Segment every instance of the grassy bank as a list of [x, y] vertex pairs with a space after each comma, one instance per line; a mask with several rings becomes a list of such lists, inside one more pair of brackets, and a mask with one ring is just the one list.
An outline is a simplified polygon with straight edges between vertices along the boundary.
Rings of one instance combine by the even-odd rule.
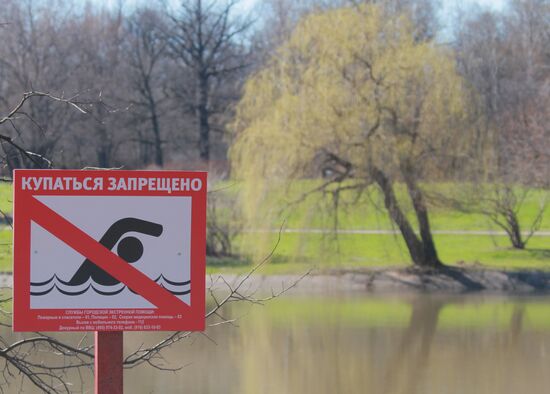
[[0, 231], [0, 271], [4, 272], [12, 270], [12, 231]]
[[[384, 199], [377, 187], [371, 187], [359, 194], [352, 191], [347, 191], [339, 193], [337, 217], [335, 213], [334, 200], [331, 194], [313, 194], [305, 198], [303, 203], [294, 206], [275, 217], [275, 222], [271, 223], [277, 227], [282, 219], [286, 219], [288, 228], [302, 228], [306, 226], [312, 228], [332, 228], [336, 220], [340, 229], [378, 229], [387, 230], [395, 227], [384, 208]], [[475, 187], [468, 184], [439, 184], [426, 185], [431, 225], [433, 230], [502, 230], [497, 227], [482, 214], [473, 212], [465, 212], [449, 207], [449, 202], [443, 203], [444, 198], [448, 200], [455, 199], [463, 201], [471, 195]], [[526, 195], [519, 209], [518, 214], [521, 227], [526, 230], [538, 214], [542, 201], [549, 196], [547, 191], [532, 189]], [[291, 202], [299, 199], [305, 194], [319, 185], [318, 181], [301, 181], [286, 189], [278, 196], [268, 196], [263, 206], [284, 206], [286, 202]], [[403, 185], [397, 184], [395, 187], [397, 200], [412, 224], [416, 223], [410, 200]], [[546, 209], [541, 222], [541, 230], [550, 230], [550, 209]], [[519, 197], [524, 190], [518, 187], [515, 191]]]
[[0, 211], [7, 213], [11, 212], [12, 210], [12, 191], [11, 184], [0, 182]]
[[[266, 272], [271, 273], [303, 272], [306, 267], [327, 268], [404, 266], [410, 264], [410, 259], [402, 238], [397, 234], [353, 234], [315, 233], [315, 230], [327, 230], [333, 228], [336, 222], [339, 230], [396, 230], [383, 207], [383, 198], [375, 187], [360, 194], [353, 192], [345, 192], [340, 195], [338, 209], [334, 211], [334, 199], [331, 194], [307, 196], [302, 203], [275, 215], [262, 212], [254, 213], [262, 220], [256, 225], [257, 229], [277, 229], [284, 221], [286, 230], [302, 229], [306, 232], [288, 232], [282, 234], [282, 239]], [[434, 238], [441, 260], [448, 264], [481, 264], [489, 267], [509, 269], [550, 269], [550, 237], [536, 236], [531, 239], [526, 250], [512, 250], [508, 236], [492, 234], [435, 234]], [[433, 231], [474, 231], [503, 232], [482, 214], [461, 211], [440, 203], [440, 196], [457, 197], [471, 192], [472, 185], [437, 184], [430, 186], [430, 217]], [[234, 242], [238, 252], [246, 255], [255, 250], [255, 262], [268, 253], [276, 242], [277, 233], [251, 233], [238, 236]], [[538, 190], [530, 190], [519, 208], [518, 214], [522, 230], [528, 230], [548, 192]], [[283, 206], [290, 201], [295, 201], [308, 190], [314, 189], [319, 183], [314, 181], [301, 181], [282, 191], [279, 196], [266, 196], [262, 206]], [[414, 213], [403, 186], [396, 185], [397, 196], [407, 216], [415, 223]], [[540, 225], [540, 231], [550, 231], [550, 209], [546, 209]], [[234, 271], [240, 270], [233, 264], [223, 268]], [[517, 188], [517, 195], [523, 191]]]
[[[271, 260], [261, 271], [267, 274], [279, 274], [304, 272], [311, 268], [321, 269], [344, 268], [377, 268], [393, 266], [408, 266], [410, 262], [404, 243], [399, 236], [384, 234], [347, 234], [339, 235], [336, 243], [327, 236], [320, 234], [305, 234], [287, 233], [282, 235], [282, 239]], [[509, 247], [507, 238], [503, 236], [443, 235], [436, 235], [435, 240], [442, 262], [449, 264], [482, 265], [488, 267], [503, 269], [550, 269], [550, 237], [533, 237], [527, 250], [514, 250]], [[250, 266], [235, 259], [213, 260], [208, 270], [212, 272], [224, 271], [229, 272], [245, 272]], [[270, 238], [273, 246], [277, 240], [274, 233]], [[269, 248], [265, 248], [267, 256]]]
[[[327, 234], [294, 232], [284, 233], [271, 261], [262, 269], [263, 273], [274, 274], [303, 272], [311, 268], [324, 269], [337, 268], [403, 266], [410, 264], [406, 248], [400, 236], [393, 234]], [[550, 237], [535, 236], [530, 241], [526, 250], [512, 250], [506, 236], [484, 235], [461, 235], [435, 234], [435, 240], [441, 260], [449, 264], [482, 264], [490, 267], [510, 269], [550, 269]], [[389, 230], [394, 228], [384, 211], [377, 208], [381, 203], [381, 197], [375, 189], [361, 195], [345, 194], [341, 197], [338, 218], [338, 229], [374, 229]], [[270, 252], [276, 242], [278, 234], [249, 231], [236, 237], [233, 243], [236, 254], [247, 256], [254, 247], [258, 252], [256, 257], [209, 259], [208, 272], [246, 272], [252, 263], [259, 260]], [[312, 196], [303, 204], [263, 224], [264, 228], [277, 229], [284, 217], [287, 229], [329, 229], [335, 223], [331, 208], [332, 198]], [[430, 208], [431, 219], [434, 230], [460, 231], [499, 230], [489, 224], [483, 215], [461, 212], [434, 204]], [[522, 223], [526, 226], [536, 214], [543, 195], [543, 191], [533, 191], [528, 196], [519, 213]], [[12, 234], [10, 230], [0, 231], [0, 271], [11, 271]], [[7, 184], [0, 184], [0, 209], [11, 212], [11, 187]], [[288, 191], [289, 199], [295, 198], [315, 184], [311, 182], [304, 182], [294, 186], [294, 190]], [[445, 194], [459, 193], [458, 186], [450, 185], [436, 185]], [[540, 230], [550, 230], [550, 209], [546, 209]], [[408, 215], [413, 214], [402, 189], [397, 188]], [[236, 193], [236, 187], [225, 189], [224, 193]]]

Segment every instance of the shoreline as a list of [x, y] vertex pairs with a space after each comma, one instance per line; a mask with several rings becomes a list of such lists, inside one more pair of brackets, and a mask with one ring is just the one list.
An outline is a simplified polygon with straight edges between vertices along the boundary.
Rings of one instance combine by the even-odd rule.
[[[411, 293], [416, 294], [433, 294], [466, 295], [473, 294], [486, 295], [491, 294], [505, 296], [538, 295], [550, 295], [550, 271], [536, 270], [508, 270], [485, 268], [468, 268], [448, 266], [438, 270], [425, 270], [414, 267], [366, 269], [333, 269], [322, 271], [313, 271], [306, 275], [288, 274], [267, 275], [257, 274], [251, 275], [243, 285], [244, 291], [277, 292], [292, 286], [288, 293], [298, 294], [317, 293], [363, 294], [382, 295]], [[223, 272], [206, 275], [206, 287], [215, 290], [222, 290], [227, 287], [226, 282], [233, 286], [244, 278], [247, 274], [225, 274]], [[0, 272], [0, 288], [10, 288], [14, 285], [12, 272]]]
[[[300, 280], [301, 275], [292, 274], [286, 275], [255, 275], [250, 277], [248, 286], [260, 291], [277, 291], [296, 283], [289, 293], [314, 293], [321, 292], [325, 293], [384, 294], [403, 294], [407, 293], [463, 295], [474, 294], [511, 296], [520, 295], [550, 295], [550, 271], [534, 270], [507, 270], [484, 268], [445, 267], [439, 270], [425, 270], [412, 267], [404, 268], [358, 269], [334, 269], [326, 271], [311, 272]], [[211, 274], [207, 279], [207, 288], [214, 283], [214, 289], [225, 287], [223, 280], [215, 280], [221, 276], [230, 284], [236, 283], [246, 275], [226, 274]]]

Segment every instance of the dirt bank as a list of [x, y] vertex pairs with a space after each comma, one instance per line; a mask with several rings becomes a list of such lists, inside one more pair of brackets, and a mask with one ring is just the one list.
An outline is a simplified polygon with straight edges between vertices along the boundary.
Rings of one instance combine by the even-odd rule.
[[[299, 275], [252, 275], [241, 288], [245, 294], [258, 290], [262, 291], [277, 292], [296, 283], [291, 292], [298, 293], [336, 293], [408, 293], [412, 292], [453, 294], [470, 293], [489, 293], [517, 295], [526, 294], [550, 294], [550, 271], [530, 270], [501, 270], [482, 268], [465, 268], [449, 267], [435, 271], [418, 270], [412, 267], [397, 269], [346, 270], [342, 269], [317, 272], [313, 271], [303, 278]], [[225, 281], [234, 287], [244, 276], [229, 274], [214, 274], [206, 277], [207, 287], [222, 288], [226, 287]], [[11, 287], [13, 282], [11, 273], [0, 273], [0, 287]]]
[[[397, 269], [357, 270], [334, 270], [319, 272], [313, 272], [300, 280], [292, 291], [297, 292], [365, 292], [382, 293], [405, 292], [442, 293], [458, 294], [467, 293], [527, 294], [550, 294], [550, 271], [524, 270], [501, 270], [481, 268], [460, 268], [450, 267], [435, 271], [429, 271], [411, 268]], [[269, 276], [255, 275], [250, 278], [247, 287], [276, 291], [297, 281], [300, 275], [277, 275]], [[207, 280], [207, 286], [213, 282], [217, 286], [223, 286], [223, 281], [216, 280], [220, 275], [214, 275]], [[241, 277], [234, 275], [222, 275], [230, 283], [236, 283]]]

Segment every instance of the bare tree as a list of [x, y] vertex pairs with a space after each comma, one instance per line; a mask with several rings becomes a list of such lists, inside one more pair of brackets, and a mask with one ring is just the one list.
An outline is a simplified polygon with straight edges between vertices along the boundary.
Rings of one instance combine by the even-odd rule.
[[[197, 158], [213, 160], [213, 165], [226, 165], [225, 126], [232, 114], [232, 104], [240, 97], [240, 88], [248, 70], [250, 47], [246, 33], [252, 22], [237, 15], [236, 1], [218, 2], [186, 1], [175, 11], [168, 15], [160, 5], [137, 6], [130, 15], [120, 8], [104, 7], [87, 2], [82, 8], [66, 1], [6, 0], [0, 10], [0, 32], [4, 38], [0, 44], [0, 111], [6, 112], [22, 92], [36, 90], [69, 96], [77, 92], [95, 99], [90, 111], [97, 121], [92, 128], [80, 114], [45, 99], [36, 99], [29, 102], [17, 125], [12, 125], [13, 131], [30, 151], [55, 159], [58, 165], [68, 167], [95, 165], [102, 167], [142, 167], [153, 163], [158, 166], [180, 166], [177, 162], [196, 162], [191, 166], [198, 167]], [[8, 157], [12, 168], [34, 166], [33, 162], [12, 153]]]
[[233, 102], [235, 97], [228, 85], [233, 84], [232, 78], [247, 66], [245, 46], [239, 41], [252, 24], [251, 20], [241, 19], [233, 14], [237, 1], [233, 0], [226, 1], [223, 5], [215, 1], [191, 0], [193, 1], [181, 1], [179, 11], [169, 14], [172, 24], [171, 29], [165, 32], [171, 56], [180, 63], [182, 72], [189, 75], [186, 86], [177, 83], [175, 93], [185, 104], [185, 108], [194, 113], [196, 132], [200, 159], [206, 162], [210, 161], [213, 142], [211, 136], [213, 130], [221, 131], [220, 126], [215, 124], [215, 117], [225, 111], [229, 102]]
[[[5, 153], [0, 162], [8, 167], [9, 173], [6, 179], [11, 179], [12, 162], [19, 159], [13, 155], [17, 155], [22, 159], [26, 159], [32, 163], [34, 167], [42, 168], [47, 167], [52, 167], [52, 162], [46, 156], [28, 149], [20, 142], [19, 136], [14, 137], [8, 134], [0, 133], [0, 145]], [[5, 124], [14, 125], [16, 120], [18, 120], [23, 116], [27, 117], [24, 108], [25, 104], [32, 98], [42, 98], [64, 103], [84, 114], [89, 113], [89, 106], [92, 104], [88, 102], [82, 102], [78, 100], [78, 95], [71, 97], [56, 96], [49, 93], [37, 91], [31, 91], [24, 93], [16, 105], [4, 116], [0, 118], [0, 126]]]
[[[528, 222], [521, 223], [519, 214], [523, 204], [537, 187], [545, 187], [550, 165], [545, 149], [546, 132], [541, 127], [548, 119], [547, 104], [550, 90], [547, 53], [548, 31], [545, 27], [550, 17], [550, 9], [544, 0], [511, 1], [510, 9], [502, 14], [486, 11], [475, 13], [461, 25], [457, 34], [456, 48], [459, 55], [459, 63], [463, 73], [477, 89], [483, 99], [484, 123], [480, 130], [486, 147], [477, 163], [482, 165], [482, 171], [477, 170], [472, 179], [476, 180], [468, 199], [462, 206], [468, 210], [482, 213], [507, 233], [514, 248], [524, 249], [528, 240], [539, 227], [547, 204], [547, 196], [542, 193], [537, 213]], [[523, 226], [527, 226], [526, 234], [522, 230]]]
[[155, 164], [161, 168], [164, 164], [163, 146], [164, 142], [161, 131], [161, 124], [162, 106], [167, 99], [166, 90], [166, 78], [162, 68], [166, 53], [166, 41], [162, 36], [159, 27], [165, 22], [158, 11], [150, 8], [143, 8], [135, 11], [126, 25], [127, 35], [125, 40], [128, 57], [128, 64], [131, 71], [129, 77], [132, 90], [135, 94], [135, 98], [130, 99], [130, 104], [135, 105], [134, 119], [137, 120], [136, 125], [142, 119], [148, 123], [150, 132], [138, 138], [144, 154], [142, 159], [145, 164], [149, 163], [148, 147], [153, 147]]
[[76, 20], [71, 32], [79, 47], [78, 51], [79, 65], [75, 72], [79, 90], [91, 92], [99, 98], [92, 109], [92, 114], [96, 120], [93, 126], [89, 123], [81, 124], [79, 132], [86, 147], [91, 150], [95, 156], [95, 161], [90, 157], [86, 164], [97, 163], [98, 167], [107, 168], [114, 167], [123, 162], [122, 154], [119, 150], [124, 140], [131, 138], [122, 132], [120, 124], [123, 118], [120, 114], [122, 108], [121, 97], [125, 95], [120, 90], [123, 71], [121, 67], [123, 59], [122, 44], [124, 36], [122, 10], [118, 9], [114, 12], [104, 9], [96, 9], [87, 7], [80, 19]]
[[439, 28], [437, 13], [440, 4], [440, 0], [375, 0], [383, 6], [389, 14], [407, 14], [415, 26], [414, 36], [416, 40], [427, 40], [434, 39]]
[[[8, 112], [13, 102], [25, 91], [62, 92], [71, 92], [72, 90], [68, 83], [70, 71], [74, 65], [74, 57], [70, 54], [74, 49], [70, 40], [64, 39], [62, 33], [71, 22], [72, 14], [69, 12], [62, 14], [58, 2], [53, 2], [47, 6], [27, 0], [19, 2], [7, 0], [0, 11], [0, 20], [5, 21], [0, 27], [0, 33], [3, 39], [0, 43], [0, 111]], [[20, 120], [16, 123], [10, 123], [11, 131], [27, 149], [45, 157], [59, 157], [60, 146], [63, 135], [70, 127], [71, 122], [78, 118], [78, 114], [64, 106], [55, 105], [52, 101], [44, 97], [38, 97], [28, 103], [24, 111], [18, 114]], [[16, 161], [7, 161], [11, 167], [24, 166], [38, 166], [36, 162], [10, 154], [8, 157]]]
[[239, 217], [239, 213], [234, 208], [237, 204], [237, 192], [231, 187], [235, 185], [223, 187], [209, 192], [208, 197], [206, 253], [211, 257], [235, 257], [233, 245], [236, 236], [242, 232], [242, 222]]

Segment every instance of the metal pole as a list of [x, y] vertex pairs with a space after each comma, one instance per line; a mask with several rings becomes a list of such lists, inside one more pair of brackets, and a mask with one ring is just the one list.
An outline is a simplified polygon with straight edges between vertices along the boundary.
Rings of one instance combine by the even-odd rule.
[[95, 394], [123, 394], [123, 370], [122, 366], [123, 356], [123, 331], [113, 331], [109, 332], [99, 331], [95, 331]]

